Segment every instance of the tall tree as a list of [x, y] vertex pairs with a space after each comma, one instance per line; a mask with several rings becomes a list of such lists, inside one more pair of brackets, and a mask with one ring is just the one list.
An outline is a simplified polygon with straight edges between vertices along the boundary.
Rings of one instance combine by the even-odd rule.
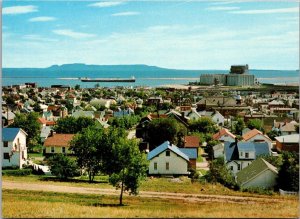
[[250, 119], [247, 123], [247, 127], [250, 129], [256, 129], [262, 131], [264, 131], [263, 125], [263, 121], [258, 119]]
[[186, 128], [182, 125], [178, 123], [175, 119], [165, 118], [167, 119], [164, 118], [160, 119], [156, 119], [150, 122], [147, 127], [145, 127], [147, 135], [146, 139], [150, 144], [151, 148], [154, 148], [161, 144], [165, 141], [169, 141], [174, 144], [180, 144], [182, 140], [182, 136], [184, 136], [187, 132]]
[[28, 114], [16, 114], [14, 121], [9, 127], [22, 128], [27, 134], [26, 144], [27, 144], [29, 151], [32, 151], [33, 147], [38, 144], [40, 132], [41, 125], [38, 122], [38, 114], [34, 112], [32, 112]]
[[94, 180], [94, 176], [100, 171], [102, 162], [102, 154], [103, 150], [101, 150], [101, 144], [103, 137], [104, 134], [103, 129], [99, 129], [94, 127], [89, 127], [85, 129], [82, 132], [75, 135], [70, 144], [70, 148], [74, 153], [77, 159], [78, 166], [81, 168], [86, 170], [88, 174], [89, 178], [89, 182], [92, 182]]
[[137, 195], [141, 180], [146, 177], [146, 172], [148, 168], [148, 165], [145, 154], [141, 153], [138, 148], [137, 142], [133, 140], [124, 139], [120, 139], [120, 143], [113, 145], [112, 150], [112, 156], [109, 160], [110, 166], [106, 166], [110, 169], [106, 171], [110, 173], [109, 182], [114, 186], [121, 189], [119, 201], [119, 205], [122, 205], [123, 195], [123, 191], [129, 191], [130, 194]]
[[245, 126], [245, 122], [244, 122], [243, 118], [237, 118], [236, 122], [237, 121], [234, 126], [235, 133], [238, 135], [242, 135], [242, 133], [243, 129], [247, 126]]
[[190, 126], [189, 127], [191, 131], [195, 131], [205, 133], [215, 133], [217, 130], [216, 125], [212, 120], [212, 119], [208, 117], [204, 117], [197, 120], [193, 121], [190, 122]]
[[298, 192], [299, 190], [299, 156], [294, 152], [283, 152], [282, 155], [282, 164], [279, 170], [278, 175], [278, 184], [279, 188], [285, 190], [290, 191], [294, 191]]
[[75, 118], [73, 117], [64, 117], [66, 118], [62, 118], [58, 119], [56, 126], [54, 128], [56, 132], [60, 133], [71, 134], [75, 134], [79, 132], [83, 129], [88, 127], [89, 126], [93, 126], [95, 123], [93, 119], [92, 118], [84, 117]]

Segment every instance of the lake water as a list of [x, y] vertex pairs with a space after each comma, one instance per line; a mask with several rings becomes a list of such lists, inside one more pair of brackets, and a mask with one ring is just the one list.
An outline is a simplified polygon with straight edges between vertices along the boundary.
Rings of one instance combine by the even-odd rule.
[[[34, 82], [43, 87], [49, 87], [52, 85], [57, 84], [74, 86], [78, 84], [83, 88], [90, 88], [95, 86], [98, 82], [82, 82], [78, 79], [81, 77], [98, 78], [130, 78], [133, 76], [136, 78], [136, 82], [132, 83], [120, 83], [122, 82], [115, 83], [99, 82], [98, 84], [102, 87], [125, 86], [146, 86], [155, 87], [164, 85], [181, 84], [187, 84], [190, 82], [195, 82], [200, 80], [200, 74], [224, 73], [228, 73], [228, 70], [202, 70], [196, 71], [176, 70], [143, 72], [121, 71], [101, 71], [74, 71], [70, 72], [52, 71], [51, 72], [44, 69], [3, 69], [2, 76], [2, 82], [3, 86], [19, 84], [23, 84], [27, 82]], [[250, 70], [250, 73], [255, 75], [260, 83], [285, 84], [299, 83], [299, 71], [264, 70]]]

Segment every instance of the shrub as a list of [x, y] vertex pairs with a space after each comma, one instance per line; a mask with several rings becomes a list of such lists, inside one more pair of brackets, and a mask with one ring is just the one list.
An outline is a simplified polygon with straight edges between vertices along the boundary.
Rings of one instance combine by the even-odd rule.
[[32, 172], [32, 170], [30, 169], [20, 169], [16, 170], [4, 170], [2, 171], [2, 175], [11, 176], [26, 176], [31, 174]]
[[274, 191], [269, 189], [267, 189], [260, 187], [253, 187], [251, 188], [247, 188], [241, 189], [242, 192], [257, 193], [255, 194], [266, 195], [273, 195], [274, 193]]
[[52, 174], [60, 178], [67, 179], [67, 178], [80, 175], [78, 165], [77, 167], [76, 161], [65, 155], [59, 154], [57, 154], [51, 157], [50, 157], [48, 161], [50, 169]]

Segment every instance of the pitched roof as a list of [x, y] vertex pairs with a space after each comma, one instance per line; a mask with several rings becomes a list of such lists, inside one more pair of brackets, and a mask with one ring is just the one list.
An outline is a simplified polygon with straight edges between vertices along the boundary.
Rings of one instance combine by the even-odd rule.
[[51, 126], [55, 125], [57, 123], [54, 121], [49, 121], [44, 118], [38, 118], [38, 122], [42, 124], [45, 124]]
[[254, 130], [251, 130], [247, 132], [242, 136], [243, 138], [243, 140], [247, 141], [257, 135], [262, 135], [267, 139], [271, 141], [273, 141], [267, 136], [265, 134], [264, 136], [262, 132], [256, 129], [252, 129]]
[[224, 135], [226, 134], [230, 136], [235, 139], [236, 137], [235, 135], [231, 133], [228, 129], [224, 128], [220, 130], [218, 130], [220, 131], [212, 136], [214, 140], [218, 140], [219, 139]]
[[69, 146], [70, 141], [71, 141], [74, 136], [74, 134], [55, 134], [52, 136], [47, 138], [44, 143], [44, 146], [48, 147], [53, 146]]
[[274, 173], [278, 174], [276, 167], [275, 167], [263, 159], [264, 158], [259, 158], [251, 163], [251, 164], [243, 169], [237, 173], [237, 180], [238, 184], [242, 185], [246, 183], [251, 180], [264, 171], [268, 169], [274, 172]]
[[291, 132], [296, 131], [296, 127], [294, 126], [298, 125], [298, 123], [293, 121], [291, 122], [275, 122], [274, 126], [280, 130], [280, 131]]
[[189, 157], [185, 154], [179, 150], [179, 148], [172, 144], [171, 145], [169, 141], [165, 141], [165, 142], [148, 153], [147, 158], [147, 160], [151, 160], [152, 159], [156, 156], [168, 149], [172, 151], [183, 158], [184, 159], [188, 161], [189, 161]]
[[51, 132], [51, 128], [48, 126], [43, 126], [41, 131], [40, 136], [42, 138], [47, 138]]
[[226, 161], [234, 160], [238, 160], [239, 158], [239, 150], [244, 151], [254, 151], [256, 157], [262, 155], [269, 155], [270, 153], [270, 151], [269, 146], [267, 142], [242, 142], [242, 141], [237, 143], [237, 148], [235, 142], [225, 142], [224, 145], [225, 155]]
[[179, 148], [180, 151], [187, 155], [189, 159], [197, 159], [198, 155], [197, 157], [197, 149], [195, 148]]
[[300, 135], [298, 134], [294, 134], [290, 135], [287, 135], [275, 137], [275, 138], [278, 142], [285, 143], [299, 143], [299, 137]]
[[19, 132], [20, 131], [21, 131], [26, 135], [28, 134], [23, 130], [20, 128], [3, 128], [2, 131], [2, 141], [13, 141]]
[[198, 136], [185, 136], [184, 139], [184, 147], [188, 148], [189, 147], [199, 147], [199, 142], [200, 140]]

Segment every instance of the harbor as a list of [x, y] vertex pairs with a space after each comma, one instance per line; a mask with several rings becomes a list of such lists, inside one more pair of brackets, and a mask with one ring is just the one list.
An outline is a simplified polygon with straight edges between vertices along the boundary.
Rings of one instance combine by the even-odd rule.
[[78, 78], [82, 81], [80, 82], [134, 82], [136, 81], [135, 77], [127, 78], [90, 78], [84, 77], [86, 78]]

